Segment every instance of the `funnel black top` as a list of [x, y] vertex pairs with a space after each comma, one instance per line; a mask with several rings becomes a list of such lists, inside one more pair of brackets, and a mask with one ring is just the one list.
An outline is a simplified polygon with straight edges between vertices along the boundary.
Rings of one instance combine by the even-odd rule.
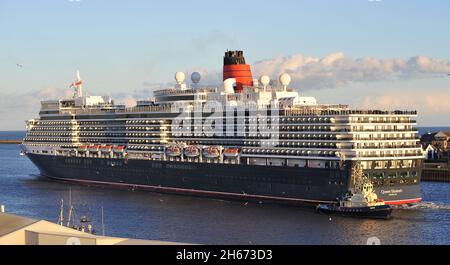
[[243, 53], [243, 51], [228, 51], [225, 53], [224, 60], [224, 65], [234, 65], [241, 64], [245, 65], [246, 64], [245, 59]]

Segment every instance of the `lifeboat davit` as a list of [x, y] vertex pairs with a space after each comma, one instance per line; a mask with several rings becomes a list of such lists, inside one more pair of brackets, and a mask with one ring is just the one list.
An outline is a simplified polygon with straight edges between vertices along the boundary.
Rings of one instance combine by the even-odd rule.
[[208, 146], [203, 148], [203, 156], [207, 158], [219, 158], [221, 156], [221, 152], [222, 148], [219, 146]]
[[201, 149], [199, 147], [195, 146], [189, 146], [184, 149], [184, 153], [186, 157], [194, 158], [199, 157], [201, 153]]
[[178, 157], [182, 155], [182, 152], [183, 148], [177, 145], [174, 145], [166, 147], [166, 155], [170, 156], [171, 157]]
[[225, 149], [224, 150], [223, 155], [228, 158], [236, 158], [238, 157], [240, 153], [240, 149], [238, 148], [227, 148]]

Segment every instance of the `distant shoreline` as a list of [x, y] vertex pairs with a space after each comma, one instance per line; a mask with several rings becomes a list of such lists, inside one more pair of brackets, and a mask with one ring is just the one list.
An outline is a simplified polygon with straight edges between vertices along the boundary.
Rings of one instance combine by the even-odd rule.
[[23, 142], [20, 140], [0, 140], [0, 144], [20, 144]]

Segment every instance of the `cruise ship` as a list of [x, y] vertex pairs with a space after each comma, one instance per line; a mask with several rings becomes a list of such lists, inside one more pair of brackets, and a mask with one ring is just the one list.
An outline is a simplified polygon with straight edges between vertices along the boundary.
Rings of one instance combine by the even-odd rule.
[[116, 104], [110, 97], [85, 95], [79, 72], [72, 86], [75, 94], [71, 98], [41, 101], [40, 117], [26, 121], [27, 133], [22, 145], [22, 151], [39, 169], [42, 175], [55, 180], [91, 185], [99, 185], [127, 189], [235, 200], [289, 204], [314, 204], [335, 202], [353, 190], [356, 182], [351, 170], [360, 166], [372, 182], [378, 197], [390, 205], [411, 204], [421, 201], [420, 181], [423, 158], [416, 127], [417, 111], [354, 109], [347, 105], [321, 104], [313, 97], [307, 97], [290, 87], [291, 77], [286, 72], [273, 79], [265, 75], [255, 80], [242, 51], [227, 51], [224, 56], [223, 84], [216, 87], [203, 85], [198, 71], [191, 74], [191, 80], [187, 81], [184, 72], [176, 72], [173, 87], [155, 91], [153, 97], [139, 101], [132, 107]]

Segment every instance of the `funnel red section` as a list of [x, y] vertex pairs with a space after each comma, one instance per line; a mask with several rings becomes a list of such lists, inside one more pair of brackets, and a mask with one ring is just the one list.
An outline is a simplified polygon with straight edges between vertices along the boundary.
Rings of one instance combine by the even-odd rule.
[[243, 86], [253, 86], [253, 79], [251, 70], [250, 65], [245, 64], [245, 59], [242, 51], [229, 51], [225, 53], [224, 61], [223, 76], [223, 80], [231, 78], [236, 78], [236, 83], [235, 92], [240, 94], [243, 90]]

